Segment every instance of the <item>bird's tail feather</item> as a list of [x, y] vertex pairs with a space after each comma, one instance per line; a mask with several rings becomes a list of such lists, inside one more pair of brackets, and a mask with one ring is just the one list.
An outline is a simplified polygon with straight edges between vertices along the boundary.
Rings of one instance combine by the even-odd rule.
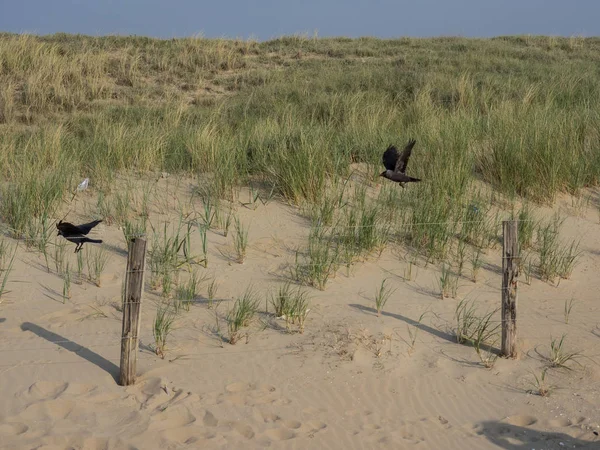
[[103, 243], [103, 240], [99, 239], [92, 239], [88, 238], [87, 241], [87, 242], [100, 244]]

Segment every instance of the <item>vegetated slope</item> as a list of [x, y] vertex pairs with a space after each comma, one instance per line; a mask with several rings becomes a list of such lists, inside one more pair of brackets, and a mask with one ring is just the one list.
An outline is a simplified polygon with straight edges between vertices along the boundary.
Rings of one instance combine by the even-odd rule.
[[600, 174], [600, 90], [598, 83], [600, 39], [535, 37], [399, 39], [395, 40], [287, 37], [265, 42], [193, 38], [162, 40], [140, 37], [35, 36], [0, 34], [0, 161], [2, 184], [1, 219], [19, 232], [24, 225], [14, 218], [20, 214], [39, 215], [51, 212], [80, 176], [91, 176], [93, 188], [107, 190], [117, 171], [165, 171], [209, 175], [211, 192], [229, 197], [234, 187], [257, 177], [294, 202], [321, 199], [328, 179], [347, 176], [352, 162], [367, 163], [374, 177], [380, 170], [381, 151], [390, 143], [414, 137], [419, 143], [412, 160], [413, 175], [426, 180], [410, 200], [437, 210], [435, 220], [450, 220], [449, 214], [469, 201], [472, 180], [481, 179], [509, 196], [522, 195], [537, 201], [552, 201], [556, 193], [597, 184]]

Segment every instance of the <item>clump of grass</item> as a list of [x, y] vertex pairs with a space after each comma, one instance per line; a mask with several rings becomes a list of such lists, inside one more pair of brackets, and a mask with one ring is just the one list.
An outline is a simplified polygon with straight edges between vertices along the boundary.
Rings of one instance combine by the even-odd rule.
[[278, 290], [276, 294], [272, 296], [270, 302], [273, 307], [276, 317], [284, 318], [286, 323], [286, 330], [291, 331], [291, 325], [297, 323], [300, 332], [303, 333], [305, 321], [309, 311], [308, 307], [309, 303], [307, 295], [300, 287], [293, 289], [291, 283], [287, 282]]
[[495, 310], [479, 315], [473, 300], [469, 301], [463, 300], [458, 303], [455, 311], [456, 329], [455, 333], [457, 338], [457, 343], [471, 343], [482, 363], [487, 368], [492, 368], [499, 355], [493, 352], [493, 348], [497, 343], [499, 339], [498, 332], [500, 328], [500, 324], [492, 320], [493, 316], [499, 311]]
[[405, 257], [405, 261], [406, 259], [408, 264], [405, 268], [404, 271], [404, 279], [408, 281], [412, 281], [413, 277], [413, 270], [416, 266], [416, 262], [418, 257], [418, 255], [415, 251], [409, 259]]
[[210, 196], [206, 195], [203, 199], [203, 206], [201, 219], [202, 219], [205, 229], [211, 229], [217, 210]]
[[43, 254], [48, 272], [50, 272], [49, 262], [48, 247], [53, 231], [53, 224], [50, 220], [47, 213], [44, 212], [41, 216], [39, 220], [32, 220], [31, 224], [33, 229], [28, 235], [28, 245], [32, 245], [36, 248]]
[[234, 241], [234, 246], [238, 263], [242, 264], [245, 260], [248, 242], [248, 229], [240, 221], [236, 216], [235, 221], [235, 234], [233, 239]]
[[458, 275], [453, 273], [450, 266], [444, 263], [442, 266], [439, 278], [438, 283], [440, 294], [442, 299], [449, 297], [456, 298], [457, 294], [459, 277]]
[[523, 273], [525, 280], [524, 280], [527, 285], [531, 285], [532, 277], [532, 265], [531, 256], [528, 252], [521, 257], [519, 261], [520, 269]]
[[93, 250], [86, 246], [86, 258], [88, 270], [88, 277], [90, 281], [100, 288], [101, 284], [101, 277], [105, 269], [109, 259], [109, 255], [104, 247], [100, 246]]
[[[219, 228], [223, 232], [223, 236], [226, 237], [228, 236], [229, 229], [232, 223], [234, 217], [232, 204], [228, 206], [226, 213], [225, 210], [219, 207], [221, 206], [215, 207], [214, 218], [215, 219]], [[204, 223], [206, 221], [203, 219]]]
[[476, 314], [476, 307], [473, 301], [469, 301], [463, 298], [458, 304], [455, 310], [455, 319], [457, 324], [455, 332], [458, 344], [461, 344], [469, 341], [473, 338], [475, 327], [478, 322], [478, 318]]
[[579, 247], [580, 243], [574, 241], [568, 246], [563, 246], [560, 250], [560, 258], [557, 272], [561, 279], [569, 279], [574, 269], [581, 254]]
[[185, 243], [187, 234], [182, 236], [181, 232], [182, 222], [181, 216], [179, 223], [173, 233], [169, 233], [167, 229], [167, 224], [165, 221], [162, 234], [154, 232], [151, 249], [149, 252], [149, 268], [151, 273], [150, 284], [152, 289], [157, 289], [162, 286], [164, 295], [168, 296], [171, 290], [174, 275], [187, 260], [187, 258], [182, 258], [179, 254]]
[[212, 307], [217, 294], [219, 285], [216, 279], [217, 278], [213, 278], [209, 284], [208, 287], [207, 291], [208, 303], [208, 308], [211, 309]]
[[260, 196], [260, 192], [251, 185], [249, 186], [248, 195], [248, 202], [242, 202], [242, 205], [249, 208], [249, 209], [256, 210]]
[[308, 209], [308, 213], [310, 217], [311, 221], [314, 225], [331, 226], [332, 227], [336, 209], [336, 200], [334, 195], [325, 195], [316, 203], [310, 203]]
[[98, 195], [96, 207], [97, 214], [110, 226], [115, 220], [113, 210], [113, 204], [109, 202], [104, 191], [99, 191]]
[[308, 241], [308, 246], [305, 253], [301, 254], [297, 250], [294, 266], [291, 271], [292, 277], [296, 280], [314, 287], [320, 290], [324, 290], [329, 279], [335, 272], [339, 264], [339, 260], [340, 250], [339, 246], [334, 244], [330, 236], [323, 227], [316, 226], [311, 228]]
[[537, 229], [537, 238], [539, 245], [539, 264], [538, 269], [542, 279], [548, 281], [553, 281], [558, 275], [559, 259], [560, 255], [558, 253], [558, 231], [554, 223], [549, 222], [545, 225]]
[[407, 330], [409, 338], [408, 340], [402, 338], [407, 344], [409, 346], [408, 353], [409, 357], [414, 352], [418, 335], [420, 329], [420, 325], [428, 312], [429, 311], [425, 311], [425, 312], [421, 314], [418, 320], [416, 325], [411, 326], [407, 324]]
[[63, 303], [65, 303], [67, 299], [71, 299], [71, 273], [69, 265], [69, 263], [67, 263], [65, 269], [65, 271], [63, 275]]
[[498, 311], [496, 310], [484, 315], [485, 316], [480, 317], [475, 327], [475, 332], [472, 340], [475, 350], [483, 365], [488, 369], [493, 367], [498, 357], [498, 354], [493, 352], [493, 348], [499, 341], [498, 331], [500, 327], [499, 323], [494, 324], [491, 319], [493, 315]]
[[162, 359], [164, 359], [166, 352], [168, 339], [173, 330], [174, 324], [176, 317], [176, 313], [173, 311], [168, 303], [161, 303], [157, 308], [153, 326], [153, 334], [155, 342], [155, 353]]
[[574, 241], [569, 245], [564, 245], [560, 243], [558, 238], [560, 227], [563, 223], [557, 215], [554, 220], [546, 224], [539, 227], [537, 231], [537, 239], [539, 247], [539, 264], [538, 268], [541, 278], [546, 281], [553, 282], [558, 277], [566, 279], [569, 278], [573, 270], [580, 255], [579, 247], [579, 243]]
[[537, 222], [532, 213], [529, 203], [524, 203], [521, 208], [516, 218], [518, 221], [518, 232], [519, 248], [522, 250], [528, 249], [532, 247], [534, 242], [534, 236], [537, 224]]
[[128, 221], [129, 213], [133, 204], [133, 200], [131, 197], [130, 190], [126, 188], [126, 189], [114, 193], [112, 200], [112, 217], [116, 223], [122, 226], [124, 223]]
[[303, 333], [304, 331], [306, 319], [310, 310], [309, 308], [309, 301], [306, 292], [302, 292], [298, 289], [297, 293], [293, 298], [290, 309], [286, 315], [286, 326], [289, 331], [290, 327], [290, 324], [297, 324], [299, 332]]
[[478, 282], [477, 281], [479, 272], [483, 264], [483, 262], [481, 258], [482, 252], [481, 248], [477, 247], [473, 247], [472, 250], [470, 262], [471, 262], [471, 278], [474, 283]]
[[465, 241], [463, 240], [459, 240], [457, 246], [456, 254], [457, 266], [457, 275], [462, 277], [464, 265], [466, 257], [467, 246]]
[[[56, 167], [48, 168], [45, 162], [40, 161], [38, 156], [29, 158], [22, 156], [28, 152], [37, 152], [38, 148], [33, 149], [28, 146], [34, 144], [35, 138], [29, 142], [27, 149], [22, 148], [23, 155], [19, 155], [19, 159], [8, 162], [6, 152], [11, 152], [9, 148], [10, 144], [3, 146], [3, 167], [12, 166], [10, 172], [17, 172], [18, 176], [3, 183], [0, 187], [0, 217], [10, 228], [11, 236], [18, 239], [30, 237], [31, 231], [37, 228], [34, 222], [38, 222], [44, 217], [51, 217], [62, 199], [67, 185], [69, 181], [66, 175], [69, 171], [70, 163], [60, 160]], [[55, 146], [50, 146], [55, 151]], [[40, 151], [40, 155], [46, 153]], [[27, 159], [27, 163], [22, 162]]]
[[276, 294], [271, 296], [270, 302], [274, 309], [274, 313], [276, 317], [283, 317], [290, 308], [292, 301], [293, 294], [292, 289], [292, 285], [289, 281], [282, 286], [280, 286]]
[[548, 368], [544, 368], [541, 373], [539, 377], [533, 372], [532, 373], [534, 379], [531, 383], [535, 389], [533, 392], [542, 397], [546, 397], [550, 395], [551, 392], [555, 389], [555, 385], [549, 385], [546, 380], [546, 376]]
[[578, 363], [577, 359], [581, 357], [581, 352], [569, 352], [564, 349], [564, 340], [566, 336], [563, 334], [560, 340], [555, 339], [551, 339], [550, 349], [550, 353], [547, 359], [551, 366], [552, 367], [559, 367], [570, 368], [566, 365], [570, 362], [574, 362]]
[[84, 258], [84, 253], [80, 251], [81, 252], [78, 252], [76, 256], [77, 264], [77, 274], [79, 282], [80, 283], [82, 283], [83, 279]]
[[58, 239], [60, 240], [55, 240], [54, 247], [54, 258], [55, 266], [57, 274], [61, 275], [64, 270], [65, 261], [66, 243], [63, 239]]
[[[387, 243], [389, 236], [390, 225], [381, 225], [379, 218], [379, 209], [378, 205], [370, 205], [365, 198], [366, 192], [364, 189], [357, 189], [354, 200], [356, 204], [354, 208], [347, 209], [345, 215], [341, 218], [339, 223], [333, 227], [335, 234], [335, 239], [346, 257], [348, 263], [353, 257], [368, 256], [372, 251], [377, 251], [380, 255]], [[324, 226], [319, 221], [312, 226]]]
[[162, 272], [161, 282], [160, 283], [162, 291], [162, 296], [167, 299], [170, 298], [174, 286], [176, 286], [179, 278], [179, 273], [176, 271], [166, 270]]
[[375, 294], [375, 303], [378, 317], [380, 317], [383, 309], [388, 300], [395, 291], [397, 289], [392, 289], [386, 285], [387, 279], [383, 279]]
[[258, 310], [259, 302], [257, 295], [251, 287], [248, 287], [242, 296], [237, 299], [232, 309], [229, 310], [227, 314], [226, 319], [228, 325], [229, 339], [229, 343], [233, 345], [239, 340], [241, 329], [250, 325]]
[[202, 280], [201, 279], [197, 272], [193, 271], [191, 274], [186, 284], [176, 287], [176, 294], [177, 300], [181, 303], [185, 310], [189, 312], [190, 306], [194, 301], [197, 296], [198, 288]]
[[463, 241], [480, 248], [485, 247], [487, 242], [486, 237], [486, 221], [488, 221], [489, 206], [489, 202], [484, 199], [481, 193], [477, 193], [472, 200], [463, 207], [463, 214], [460, 234]]
[[201, 260], [202, 265], [206, 268], [208, 267], [208, 251], [207, 232], [207, 228], [201, 224], [198, 228], [198, 230], [200, 235], [202, 247], [202, 262]]
[[9, 276], [12, 270], [18, 246], [16, 244], [14, 247], [14, 251], [12, 251], [12, 256], [8, 259], [10, 252], [10, 247], [4, 240], [0, 240], [0, 303], [2, 303], [2, 299], [3, 295], [6, 295], [9, 291], [6, 290], [6, 284], [7, 286]]
[[574, 303], [574, 298], [569, 299], [571, 300], [565, 300], [564, 309], [564, 317], [565, 325], [569, 323], [570, 314]]
[[146, 235], [147, 223], [147, 217], [143, 215], [140, 219], [133, 222], [127, 219], [123, 222], [122, 229], [123, 235], [128, 251], [130, 251], [131, 239], [137, 237], [142, 237]]

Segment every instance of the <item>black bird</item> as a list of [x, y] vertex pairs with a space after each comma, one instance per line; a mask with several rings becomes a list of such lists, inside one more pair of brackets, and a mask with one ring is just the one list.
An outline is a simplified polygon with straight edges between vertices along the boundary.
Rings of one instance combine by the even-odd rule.
[[417, 142], [413, 139], [408, 142], [401, 154], [398, 151], [394, 145], [388, 147], [388, 149], [383, 154], [382, 162], [386, 169], [386, 170], [379, 175], [390, 180], [399, 183], [404, 189], [404, 183], [421, 181], [420, 179], [408, 176], [405, 172], [414, 144]]
[[96, 239], [91, 239], [85, 236], [103, 220], [97, 220], [81, 225], [74, 225], [68, 222], [63, 222], [61, 219], [56, 226], [58, 230], [57, 236], [61, 235], [67, 240], [76, 244], [75, 253], [79, 252], [85, 242], [96, 243], [100, 244], [104, 241]]

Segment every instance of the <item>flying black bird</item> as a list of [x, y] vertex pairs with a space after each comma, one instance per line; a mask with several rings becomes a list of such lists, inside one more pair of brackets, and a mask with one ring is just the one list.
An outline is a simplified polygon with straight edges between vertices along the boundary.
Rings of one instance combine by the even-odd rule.
[[61, 235], [67, 240], [76, 244], [75, 253], [79, 252], [85, 242], [96, 243], [100, 244], [104, 241], [96, 239], [91, 239], [85, 236], [103, 220], [97, 220], [84, 224], [78, 226], [61, 220], [56, 226], [58, 230], [57, 236]]
[[405, 171], [414, 145], [416, 142], [413, 138], [407, 144], [401, 154], [398, 151], [395, 146], [389, 146], [388, 148], [383, 154], [382, 162], [386, 169], [386, 170], [379, 175], [383, 177], [400, 184], [400, 186], [404, 187], [404, 183], [422, 181], [419, 179], [411, 177], [405, 174]]

